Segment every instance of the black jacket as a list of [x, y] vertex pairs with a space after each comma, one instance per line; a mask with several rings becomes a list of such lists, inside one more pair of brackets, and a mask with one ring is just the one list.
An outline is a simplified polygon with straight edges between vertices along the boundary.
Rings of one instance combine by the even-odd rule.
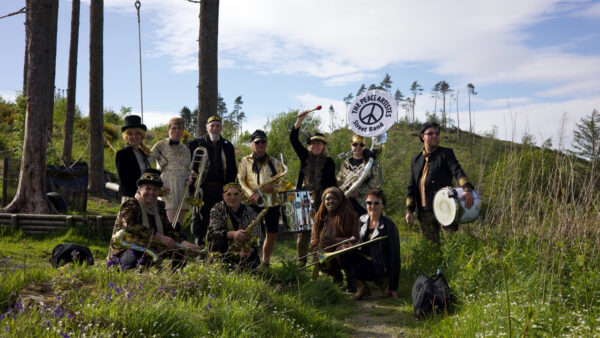
[[[360, 251], [368, 250], [377, 271], [378, 275], [388, 277], [390, 290], [395, 291], [398, 289], [399, 274], [401, 265], [400, 256], [399, 234], [395, 224], [388, 218], [382, 215], [380, 217], [378, 226], [373, 231], [371, 239], [387, 236], [387, 238], [361, 248]], [[361, 215], [359, 222], [360, 228], [359, 234], [361, 243], [369, 240], [367, 236], [367, 231], [369, 223], [369, 214]]]
[[[190, 150], [190, 155], [192, 156], [195, 149], [199, 146], [205, 147], [209, 155], [206, 174], [205, 183], [211, 182], [215, 182], [224, 184], [234, 182], [237, 176], [237, 167], [235, 159], [235, 150], [231, 142], [221, 137], [215, 146], [207, 135], [191, 140], [187, 145]], [[216, 154], [215, 149], [222, 148], [221, 154]], [[193, 169], [197, 170], [197, 165], [195, 165]], [[222, 160], [224, 156], [225, 161]]]
[[[134, 197], [137, 190], [137, 180], [141, 177], [142, 171], [139, 165], [133, 149], [131, 146], [127, 146], [116, 152], [116, 166], [119, 182], [119, 191], [123, 196]], [[148, 161], [143, 151], [142, 154], [146, 162]], [[150, 167], [149, 163], [146, 164]]]
[[[300, 171], [296, 186], [296, 189], [302, 189], [304, 178], [303, 168], [306, 166], [306, 162], [309, 156], [309, 151], [300, 143], [299, 138], [299, 128], [292, 128], [290, 135], [290, 140], [293, 147], [295, 151], [301, 162]], [[337, 186], [337, 183], [335, 175], [335, 164], [331, 157], [327, 157], [325, 165], [322, 172], [321, 189], [322, 190], [318, 193], [322, 193], [325, 189], [329, 187], [333, 187]]]
[[[429, 155], [429, 167], [425, 181], [426, 206], [424, 210], [431, 210], [435, 193], [442, 188], [452, 185], [453, 176], [457, 181], [459, 187], [474, 189], [473, 186], [468, 180], [465, 174], [457, 160], [452, 149], [443, 147], [439, 147]], [[422, 211], [421, 200], [421, 193], [419, 188], [419, 184], [425, 161], [424, 153], [422, 151], [413, 157], [411, 164], [411, 174], [409, 180], [407, 191], [407, 209], [414, 212], [415, 208]]]

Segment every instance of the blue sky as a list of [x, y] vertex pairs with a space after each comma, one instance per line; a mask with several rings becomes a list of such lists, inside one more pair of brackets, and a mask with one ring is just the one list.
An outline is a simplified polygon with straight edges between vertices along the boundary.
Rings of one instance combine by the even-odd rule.
[[[435, 107], [429, 93], [435, 83], [443, 79], [457, 90], [461, 129], [468, 125], [466, 85], [473, 82], [479, 94], [472, 98], [475, 131], [482, 133], [497, 126], [499, 138], [519, 141], [526, 130], [533, 135], [538, 144], [551, 137], [554, 147], [570, 148], [573, 126], [581, 118], [600, 108], [600, 1], [422, 1], [377, 0], [369, 2], [350, 0], [257, 1], [221, 0], [219, 35], [219, 90], [230, 109], [236, 96], [243, 96], [243, 109], [248, 117], [243, 129], [263, 128], [268, 119], [283, 111], [324, 106], [320, 113], [324, 131], [328, 131], [329, 120], [328, 107], [334, 105], [338, 124], [345, 120], [345, 106], [342, 100], [349, 92], [355, 94], [361, 84], [379, 83], [387, 72], [391, 75], [393, 87], [408, 95], [411, 83], [416, 80], [425, 88], [424, 94], [417, 98], [416, 115], [420, 120]], [[182, 0], [141, 0], [144, 90], [144, 120], [150, 126], [164, 123], [185, 105], [193, 109], [197, 103], [197, 65], [198, 5]], [[105, 0], [104, 105], [117, 110], [122, 106], [131, 106], [136, 113], [140, 111], [136, 15], [133, 1]], [[0, 54], [0, 95], [11, 100], [21, 87], [24, 44], [24, 15], [0, 19], [1, 44], [4, 50]], [[88, 111], [89, 1], [83, 0], [81, 10], [77, 103], [85, 115]], [[66, 89], [71, 2], [62, 0], [60, 4], [56, 87]], [[0, 16], [24, 7], [24, 0], [0, 2]], [[456, 104], [453, 100], [450, 115], [456, 121]]]

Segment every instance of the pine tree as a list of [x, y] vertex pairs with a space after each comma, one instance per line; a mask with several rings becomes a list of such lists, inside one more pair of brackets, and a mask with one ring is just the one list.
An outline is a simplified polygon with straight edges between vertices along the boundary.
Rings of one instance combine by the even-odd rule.
[[422, 95], [423, 88], [422, 87], [417, 81], [414, 81], [411, 86], [410, 89], [413, 95], [412, 102], [410, 103], [412, 112], [412, 119], [411, 123], [415, 121], [415, 114], [416, 96], [418, 95]]
[[366, 91], [366, 88], [365, 84], [361, 84], [361, 85], [357, 92], [356, 96], [359, 96]]
[[576, 129], [574, 131], [574, 140], [573, 147], [577, 150], [579, 155], [583, 156], [591, 160], [594, 167], [596, 162], [600, 156], [600, 114], [597, 109], [594, 109], [590, 115], [582, 118], [580, 120], [576, 125]]
[[385, 90], [389, 92], [391, 91], [392, 83], [391, 77], [387, 72], [380, 84], [380, 88]]

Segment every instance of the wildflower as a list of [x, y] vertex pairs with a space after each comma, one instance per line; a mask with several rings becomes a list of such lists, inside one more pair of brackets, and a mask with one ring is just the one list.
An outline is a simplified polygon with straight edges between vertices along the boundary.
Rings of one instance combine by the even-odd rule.
[[67, 333], [61, 332], [60, 335], [61, 337], [66, 338], [70, 338], [70, 337]]
[[113, 289], [115, 285], [114, 282], [110, 281], [108, 284], [108, 287], [111, 289]]
[[72, 249], [71, 256], [76, 256], [80, 253], [75, 249], [73, 251]]
[[82, 299], [80, 296], [78, 299], [79, 303], [82, 303]]
[[137, 264], [139, 265], [143, 265], [145, 261], [143, 256], [142, 258], [141, 256], [141, 258], [137, 260]]
[[107, 294], [106, 297], [106, 301], [108, 302], [112, 301], [112, 298], [110, 294]]
[[69, 321], [72, 317], [73, 316], [69, 313], [67, 313], [67, 318]]
[[57, 296], [56, 299], [56, 300], [60, 301], [61, 300], [61, 296]]
[[211, 293], [209, 293], [209, 299], [214, 299], [215, 297], [215, 295]]
[[5, 326], [4, 328], [4, 332], [8, 332], [9, 330], [9, 326]]
[[138, 284], [138, 285], [137, 289], [140, 290], [142, 289], [142, 283]]
[[116, 286], [118, 287], [115, 287], [115, 293], [118, 294], [122, 291], [121, 290], [120, 287]]
[[210, 302], [210, 300], [206, 306], [207, 309], [209, 310], [213, 308], [212, 304]]
[[169, 290], [172, 296], [175, 296], [176, 294], [176, 290], [172, 289]]
[[128, 299], [132, 296], [132, 292], [127, 292], [126, 297]]
[[46, 327], [48, 327], [49, 329], [50, 323], [48, 319], [45, 323]]
[[4, 319], [5, 318], [5, 314], [0, 314], [0, 321]]

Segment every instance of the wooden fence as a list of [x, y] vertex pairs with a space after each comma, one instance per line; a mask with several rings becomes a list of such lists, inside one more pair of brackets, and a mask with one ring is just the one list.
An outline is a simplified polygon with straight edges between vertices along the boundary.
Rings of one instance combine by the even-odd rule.
[[86, 227], [100, 239], [104, 237], [103, 233], [112, 228], [115, 222], [116, 215], [91, 215], [87, 216], [71, 215], [56, 215], [22, 214], [0, 214], [0, 228], [11, 228], [15, 230], [21, 229], [25, 234], [46, 234], [51, 232], [64, 230], [75, 227]]

